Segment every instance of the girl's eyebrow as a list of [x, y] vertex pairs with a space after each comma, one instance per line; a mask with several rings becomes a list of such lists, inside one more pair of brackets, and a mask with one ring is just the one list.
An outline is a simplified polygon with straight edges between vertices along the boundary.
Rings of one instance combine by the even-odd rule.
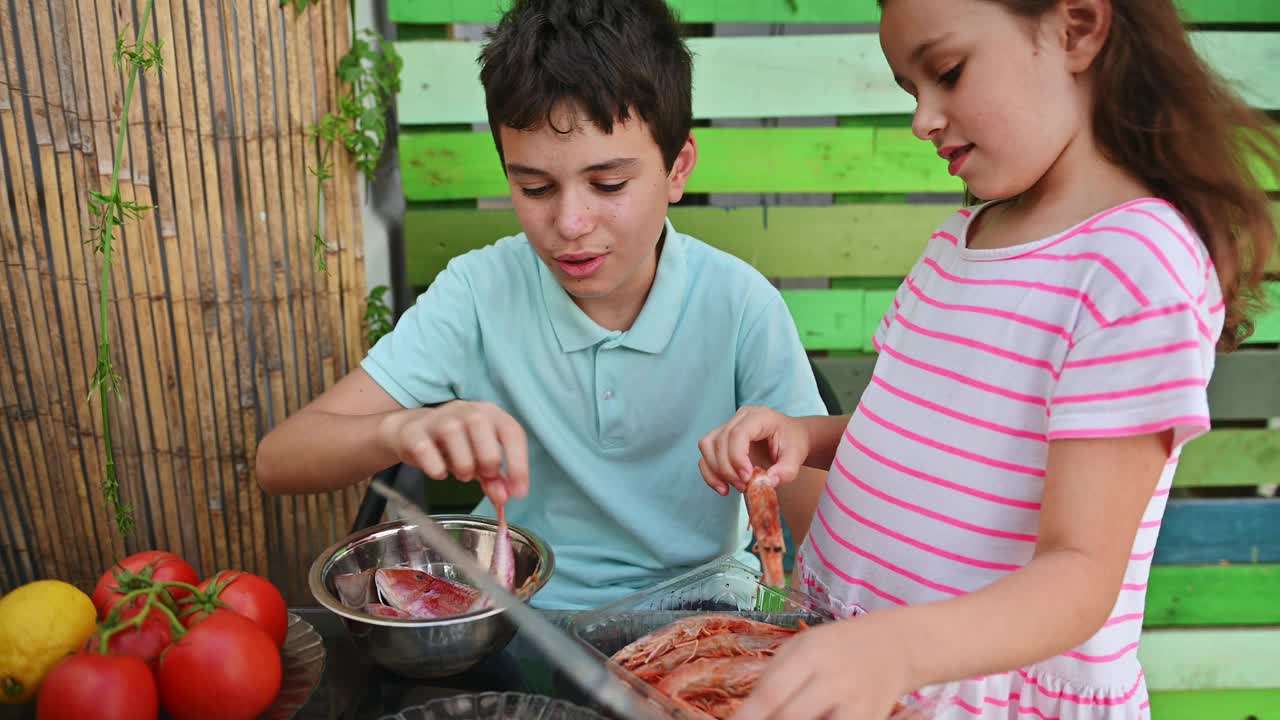
[[924, 41], [915, 47], [909, 57], [911, 63], [918, 63], [930, 49], [948, 39], [955, 33], [952, 32], [944, 32], [944, 33]]
[[[955, 33], [947, 31], [926, 40], [918, 44], [911, 52], [909, 56], [909, 63], [913, 65], [920, 63], [926, 54], [935, 47], [949, 39]], [[905, 90], [908, 88], [909, 82], [905, 77], [895, 72], [893, 78], [897, 84]]]

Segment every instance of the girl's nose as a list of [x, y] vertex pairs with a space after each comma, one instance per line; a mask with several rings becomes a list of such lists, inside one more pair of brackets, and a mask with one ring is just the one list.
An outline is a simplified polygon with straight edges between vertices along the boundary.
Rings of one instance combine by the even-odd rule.
[[945, 116], [938, 105], [922, 97], [917, 100], [917, 107], [912, 119], [912, 130], [915, 136], [922, 140], [932, 140], [934, 136], [945, 128], [946, 123]]

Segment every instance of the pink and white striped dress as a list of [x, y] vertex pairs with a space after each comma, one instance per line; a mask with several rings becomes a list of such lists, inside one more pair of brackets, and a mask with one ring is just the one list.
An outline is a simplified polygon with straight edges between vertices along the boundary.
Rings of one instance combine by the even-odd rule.
[[1028, 244], [997, 250], [969, 250], [964, 240], [975, 210], [961, 210], [942, 225], [902, 286], [873, 339], [880, 353], [871, 382], [846, 429], [810, 532], [797, 557], [797, 576], [810, 592], [828, 599], [836, 613], [846, 615], [948, 598], [980, 589], [1031, 560], [1036, 542], [1049, 439], [1122, 436], [1174, 429], [1175, 448], [1136, 536], [1123, 586], [1107, 625], [1084, 644], [1064, 654], [1012, 672], [967, 681], [947, 718], [1147, 719], [1149, 702], [1137, 652], [1151, 559], [1181, 445], [1209, 428], [1206, 388], [1224, 316], [1220, 287], [1205, 247], [1180, 213], [1161, 199], [1142, 199], [1105, 211], [1069, 231]]

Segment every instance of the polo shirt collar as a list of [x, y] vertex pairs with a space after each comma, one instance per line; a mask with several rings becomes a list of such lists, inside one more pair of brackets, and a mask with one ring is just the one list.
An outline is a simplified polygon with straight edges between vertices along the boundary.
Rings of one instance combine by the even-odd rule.
[[667, 218], [663, 245], [653, 285], [639, 315], [630, 329], [624, 332], [610, 331], [598, 325], [581, 310], [543, 262], [538, 261], [538, 272], [551, 324], [563, 352], [574, 352], [591, 347], [603, 341], [617, 338], [618, 344], [642, 352], [654, 354], [664, 350], [673, 335], [681, 314], [688, 277], [685, 238], [677, 232]]

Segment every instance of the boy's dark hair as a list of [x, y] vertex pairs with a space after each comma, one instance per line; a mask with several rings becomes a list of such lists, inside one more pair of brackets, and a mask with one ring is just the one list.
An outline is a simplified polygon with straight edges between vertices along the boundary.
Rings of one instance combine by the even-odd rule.
[[612, 132], [614, 122], [628, 120], [633, 112], [648, 124], [669, 171], [689, 135], [692, 124], [691, 54], [683, 41], [676, 17], [663, 0], [517, 0], [501, 19], [479, 56], [488, 115], [500, 159], [503, 155], [499, 129], [504, 125], [521, 131], [547, 124], [558, 132], [571, 133], [575, 128], [557, 128], [551, 120], [552, 109], [561, 101], [570, 101], [605, 133]]

